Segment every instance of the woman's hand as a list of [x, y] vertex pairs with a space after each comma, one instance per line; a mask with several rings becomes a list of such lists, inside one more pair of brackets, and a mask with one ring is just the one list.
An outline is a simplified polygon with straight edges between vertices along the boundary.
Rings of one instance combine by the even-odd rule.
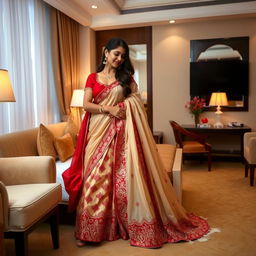
[[106, 110], [109, 114], [111, 116], [115, 117], [119, 119], [126, 119], [126, 112], [125, 108], [122, 108], [117, 105], [113, 106], [104, 106], [104, 110]]

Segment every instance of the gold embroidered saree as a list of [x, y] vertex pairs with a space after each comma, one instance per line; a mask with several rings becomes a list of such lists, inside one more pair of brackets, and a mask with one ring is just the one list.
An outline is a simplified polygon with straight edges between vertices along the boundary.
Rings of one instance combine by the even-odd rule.
[[206, 220], [186, 212], [178, 201], [174, 190], [158, 154], [152, 134], [148, 125], [145, 111], [140, 96], [136, 90], [136, 84], [132, 83], [133, 93], [124, 100], [121, 86], [116, 82], [103, 88], [94, 98], [94, 103], [104, 105], [118, 105], [126, 108], [126, 119], [122, 120], [103, 114], [87, 114], [83, 122], [79, 137], [79, 142], [71, 166], [63, 175], [67, 192], [69, 193], [71, 208], [76, 207], [77, 215], [75, 233], [76, 238], [83, 241], [90, 241], [99, 242], [105, 240], [130, 239], [131, 245], [150, 248], [159, 247], [164, 243], [193, 240], [201, 237], [209, 231], [209, 226]]

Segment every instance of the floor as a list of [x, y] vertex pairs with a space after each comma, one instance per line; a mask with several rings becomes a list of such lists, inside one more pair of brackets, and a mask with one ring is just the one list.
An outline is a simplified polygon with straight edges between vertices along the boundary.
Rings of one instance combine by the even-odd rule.
[[[183, 205], [188, 211], [207, 218], [212, 228], [218, 228], [221, 232], [212, 233], [207, 241], [184, 242], [173, 244], [165, 244], [161, 249], [146, 249], [129, 246], [129, 241], [118, 240], [113, 242], [105, 242], [95, 245], [89, 244], [81, 248], [76, 247], [73, 235], [73, 225], [60, 225], [60, 249], [54, 251], [51, 247], [51, 240], [48, 226], [44, 224], [31, 234], [29, 238], [29, 256], [46, 256], [98, 256], [102, 255], [119, 256], [134, 256], [138, 255], [149, 256], [233, 256], [256, 256], [256, 184], [253, 188], [249, 186], [249, 179], [244, 177], [243, 165], [238, 162], [214, 162], [212, 171], [208, 173], [206, 164], [193, 161], [186, 161], [184, 166], [183, 177]], [[14, 243], [10, 240], [5, 240], [6, 252], [7, 256], [14, 256]]]

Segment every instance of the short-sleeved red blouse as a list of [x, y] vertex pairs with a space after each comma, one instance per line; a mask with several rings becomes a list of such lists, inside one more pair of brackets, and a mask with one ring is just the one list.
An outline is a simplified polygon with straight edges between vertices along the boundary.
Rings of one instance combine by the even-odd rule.
[[88, 76], [85, 86], [85, 88], [92, 88], [93, 96], [94, 99], [107, 85], [105, 85], [97, 81], [97, 73], [92, 73]]

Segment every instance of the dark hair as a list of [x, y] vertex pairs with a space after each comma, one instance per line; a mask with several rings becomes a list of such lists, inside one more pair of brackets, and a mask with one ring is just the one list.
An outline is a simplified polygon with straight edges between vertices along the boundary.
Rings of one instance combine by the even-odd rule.
[[115, 77], [120, 83], [120, 84], [123, 88], [123, 93], [125, 97], [128, 97], [131, 92], [130, 83], [131, 85], [132, 80], [132, 76], [134, 73], [134, 68], [130, 60], [129, 53], [129, 48], [126, 42], [123, 40], [119, 38], [112, 38], [106, 45], [103, 52], [100, 65], [97, 68], [97, 72], [101, 72], [104, 69], [105, 65], [103, 62], [105, 58], [105, 53], [106, 49], [109, 52], [114, 49], [121, 47], [125, 49], [125, 54], [123, 63], [116, 69]]

